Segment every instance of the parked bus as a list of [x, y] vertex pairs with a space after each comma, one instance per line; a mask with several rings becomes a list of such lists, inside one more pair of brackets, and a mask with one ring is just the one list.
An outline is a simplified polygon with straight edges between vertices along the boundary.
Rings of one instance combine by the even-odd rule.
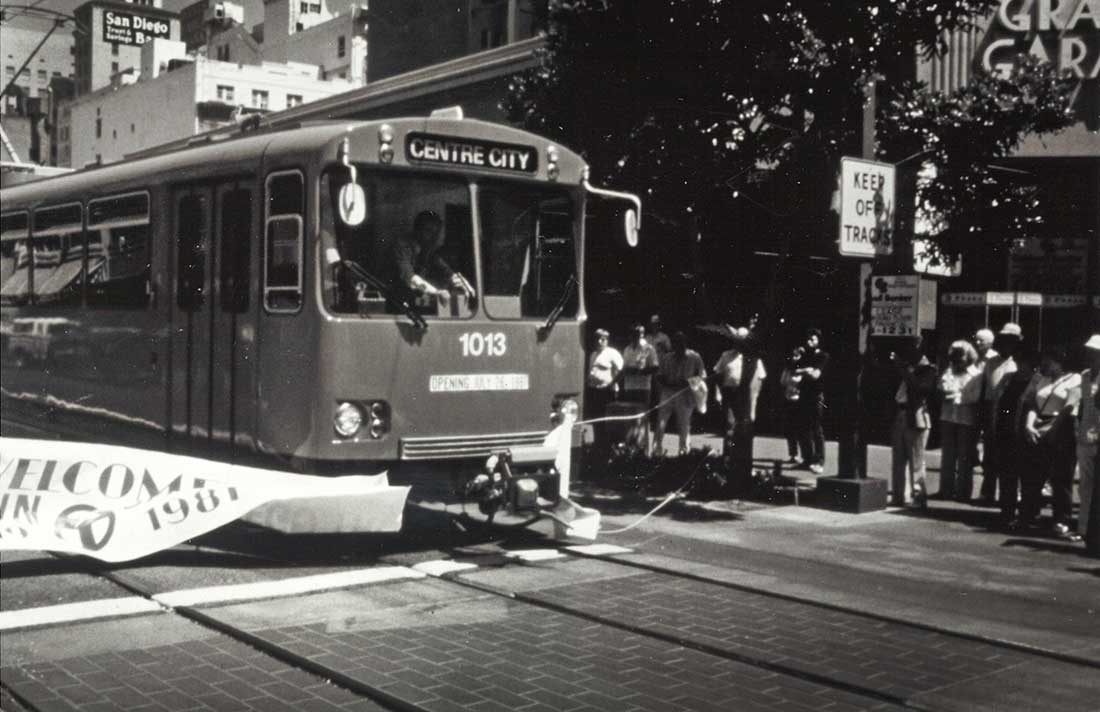
[[[640, 201], [632, 195], [592, 188], [580, 156], [544, 138], [505, 126], [436, 115], [369, 122], [326, 122], [266, 133], [255, 131], [157, 156], [87, 170], [5, 189], [0, 200], [0, 318], [6, 334], [0, 396], [3, 434], [122, 444], [310, 474], [388, 474], [392, 483], [444, 482], [461, 489], [483, 471], [488, 456], [541, 443], [556, 421], [578, 412], [583, 391], [584, 255], [586, 203], [594, 194], [623, 203], [627, 237], [634, 245]], [[48, 343], [27, 348], [22, 332], [51, 333], [38, 323], [65, 324], [65, 355], [47, 359]], [[512, 466], [526, 471], [550, 500], [558, 491], [552, 461], [535, 459]], [[418, 221], [437, 222], [439, 249], [412, 246]], [[484, 494], [490, 507], [534, 499], [498, 488]], [[409, 284], [409, 264], [425, 258], [444, 275], [412, 265], [427, 285]]]

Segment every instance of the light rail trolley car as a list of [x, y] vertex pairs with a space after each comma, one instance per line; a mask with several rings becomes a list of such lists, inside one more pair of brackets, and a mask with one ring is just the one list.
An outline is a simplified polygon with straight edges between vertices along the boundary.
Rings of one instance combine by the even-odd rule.
[[[1, 280], [2, 434], [127, 445], [314, 475], [370, 474], [387, 470], [394, 484], [484, 484], [487, 458], [514, 450], [536, 453], [557, 420], [577, 413], [583, 389], [584, 253], [586, 201], [595, 195], [622, 202], [626, 239], [635, 244], [641, 204], [635, 196], [590, 187], [582, 158], [544, 138], [505, 126], [461, 118], [461, 112], [366, 122], [325, 122], [272, 131], [256, 130], [170, 152], [8, 188], [1, 195], [2, 263]], [[480, 504], [487, 515], [505, 503], [521, 509], [559, 497], [559, 476], [549, 456], [516, 458], [501, 486], [482, 486]], [[449, 274], [424, 277], [436, 290], [410, 289], [400, 270], [419, 218], [426, 215], [437, 223], [441, 245], [429, 263]]]

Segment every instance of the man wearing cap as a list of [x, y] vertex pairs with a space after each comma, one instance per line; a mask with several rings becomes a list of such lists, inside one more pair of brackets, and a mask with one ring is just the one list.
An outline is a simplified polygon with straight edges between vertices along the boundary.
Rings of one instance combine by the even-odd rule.
[[[982, 420], [981, 426], [985, 433], [985, 439], [982, 466], [983, 477], [978, 504], [996, 506], [996, 483], [1005, 464], [997, 459], [999, 454], [1003, 455], [1004, 445], [999, 446], [995, 435], [997, 428], [998, 402], [1007, 385], [1018, 368], [1014, 358], [1022, 339], [1022, 331], [1018, 323], [1006, 322], [996, 337], [991, 338], [992, 348], [988, 349], [985, 363], [982, 369], [981, 396]], [[986, 328], [974, 335], [977, 344], [986, 333], [992, 337], [992, 333]]]
[[1081, 392], [1077, 407], [1077, 444], [1076, 449], [1079, 480], [1079, 491], [1080, 509], [1077, 526], [1077, 533], [1083, 538], [1087, 535], [1091, 509], [1096, 491], [1097, 458], [1100, 447], [1100, 334], [1093, 334], [1088, 340], [1085, 345], [1090, 367], [1081, 373]]

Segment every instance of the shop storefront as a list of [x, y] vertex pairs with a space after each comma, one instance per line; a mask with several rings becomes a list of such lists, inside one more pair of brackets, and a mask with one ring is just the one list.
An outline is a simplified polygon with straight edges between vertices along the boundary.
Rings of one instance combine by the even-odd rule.
[[1100, 328], [1100, 45], [1100, 0], [1002, 0], [993, 15], [971, 30], [951, 37], [947, 55], [920, 64], [917, 76], [936, 91], [950, 91], [964, 84], [976, 69], [1008, 73], [1016, 56], [1026, 53], [1070, 72], [1077, 78], [1073, 108], [1079, 122], [1055, 136], [1027, 137], [1012, 157], [997, 164], [1012, 178], [1033, 189], [1046, 208], [1045, 237], [1039, 240], [995, 239], [996, 245], [977, 245], [963, 255], [963, 273], [941, 281], [941, 316], [938, 332], [951, 336], [967, 335], [982, 325], [997, 326], [1011, 319], [1021, 323], [1031, 345], [1083, 342], [1084, 336]]

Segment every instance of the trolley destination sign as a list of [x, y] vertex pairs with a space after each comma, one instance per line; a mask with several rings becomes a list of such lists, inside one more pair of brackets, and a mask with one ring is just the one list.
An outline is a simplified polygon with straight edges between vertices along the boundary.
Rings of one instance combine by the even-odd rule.
[[529, 173], [534, 173], [538, 167], [538, 152], [536, 147], [433, 134], [414, 132], [406, 137], [406, 158], [411, 162], [440, 164], [465, 167], [484, 168]]

